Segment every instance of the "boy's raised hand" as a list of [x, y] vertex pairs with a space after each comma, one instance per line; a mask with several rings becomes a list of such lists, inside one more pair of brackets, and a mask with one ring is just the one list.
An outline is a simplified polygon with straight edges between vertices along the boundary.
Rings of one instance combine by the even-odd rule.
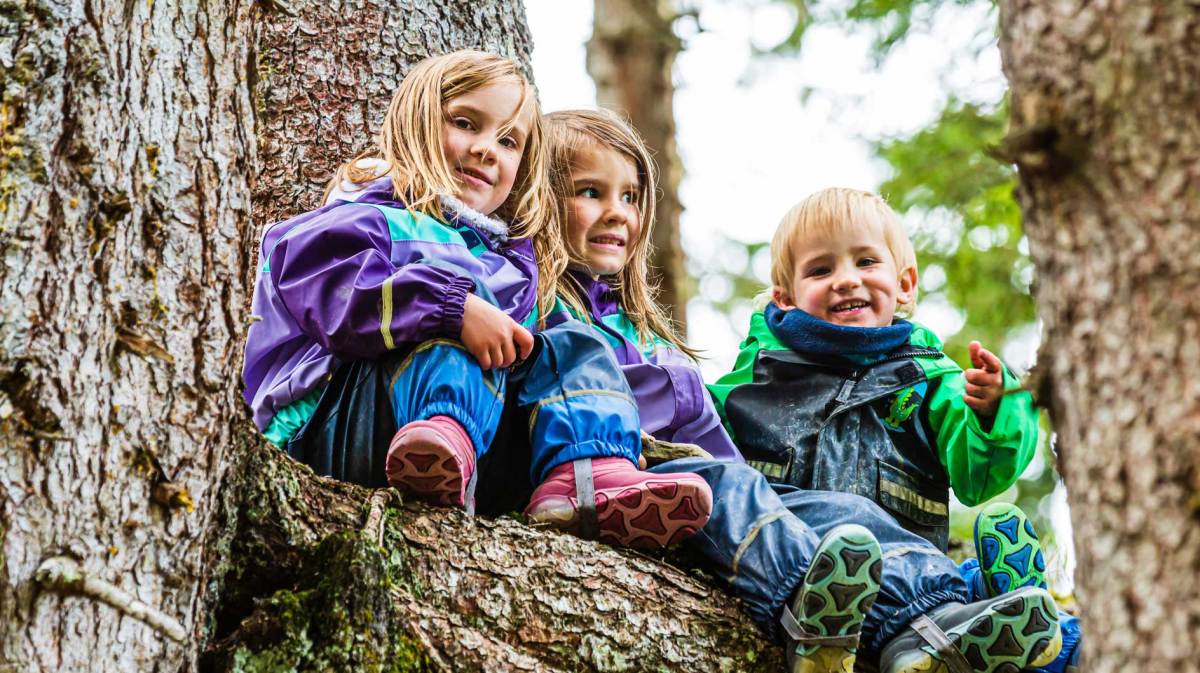
[[523, 360], [529, 356], [533, 349], [534, 339], [528, 331], [502, 311], [474, 294], [468, 294], [464, 308], [461, 339], [468, 352], [473, 356], [484, 370], [507, 367], [519, 359]]
[[994, 417], [1004, 392], [1003, 365], [998, 357], [986, 349], [977, 340], [969, 343], [969, 352], [973, 367], [964, 371], [965, 385], [964, 399], [967, 405], [983, 418], [990, 419]]

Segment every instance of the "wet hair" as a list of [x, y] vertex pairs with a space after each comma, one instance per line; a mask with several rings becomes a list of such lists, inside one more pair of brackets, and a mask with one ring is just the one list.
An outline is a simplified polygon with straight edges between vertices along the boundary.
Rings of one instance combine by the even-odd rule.
[[532, 238], [538, 273], [538, 308], [542, 321], [552, 307], [557, 291], [557, 282], [568, 262], [561, 236], [553, 194], [548, 179], [540, 111], [534, 91], [513, 60], [481, 51], [462, 50], [426, 59], [416, 64], [404, 79], [390, 102], [375, 148], [361, 154], [339, 168], [326, 191], [326, 198], [334, 186], [347, 182], [362, 184], [380, 177], [379, 171], [363, 159], [376, 158], [386, 163], [386, 175], [391, 178], [396, 197], [408, 208], [443, 220], [441, 196], [453, 196], [460, 189], [443, 147], [445, 109], [450, 100], [489, 85], [510, 83], [519, 87], [521, 94], [517, 112], [500, 130], [505, 133], [524, 121], [528, 123], [528, 133], [511, 192], [494, 214], [508, 223], [512, 238]]
[[[909, 268], [918, 269], [914, 248], [898, 216], [882, 197], [870, 192], [846, 188], [827, 188], [811, 194], [793, 207], [783, 217], [771, 242], [771, 280], [775, 287], [790, 293], [795, 280], [796, 262], [801, 252], [800, 247], [805, 239], [829, 237], [852, 228], [865, 228], [880, 236], [892, 256], [898, 275]], [[916, 305], [916, 287], [911, 300], [897, 305], [897, 314], [911, 317]]]
[[[568, 202], [574, 191], [572, 173], [576, 153], [587, 148], [614, 151], [630, 160], [636, 169], [639, 187], [636, 205], [641, 223], [640, 235], [630, 246], [626, 265], [609, 280], [629, 321], [635, 328], [642, 347], [650, 345], [658, 337], [694, 359], [698, 352], [688, 346], [677, 333], [670, 319], [656, 300], [657, 288], [648, 280], [648, 260], [652, 251], [651, 234], [655, 216], [656, 168], [645, 143], [628, 122], [612, 111], [604, 109], [579, 109], [549, 113], [543, 117], [546, 133], [550, 180], [556, 197], [560, 227], [565, 229], [569, 223]], [[572, 276], [566, 274], [559, 284], [559, 295], [576, 313], [587, 320], [582, 288]], [[571, 264], [587, 265], [581, 251], [568, 250]]]

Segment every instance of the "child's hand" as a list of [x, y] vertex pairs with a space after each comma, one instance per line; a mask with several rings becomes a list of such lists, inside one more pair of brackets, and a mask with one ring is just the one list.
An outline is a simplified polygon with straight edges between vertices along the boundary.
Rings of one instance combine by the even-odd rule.
[[974, 368], [964, 371], [964, 377], [966, 382], [964, 399], [967, 405], [983, 418], [990, 419], [994, 417], [1004, 392], [1003, 373], [1003, 366], [998, 357], [986, 349], [976, 340], [969, 343], [970, 357]]
[[499, 309], [473, 294], [469, 294], [465, 303], [461, 335], [461, 340], [469, 353], [477, 360], [483, 370], [510, 366], [519, 358], [523, 360], [531, 353], [534, 343], [532, 335], [524, 328]]

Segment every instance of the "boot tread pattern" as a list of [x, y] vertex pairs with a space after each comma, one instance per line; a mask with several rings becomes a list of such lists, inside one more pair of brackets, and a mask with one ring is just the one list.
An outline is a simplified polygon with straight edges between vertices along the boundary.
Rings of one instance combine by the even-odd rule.
[[[1046, 591], [1035, 588], [1026, 588], [994, 600], [993, 604], [967, 621], [944, 629], [950, 640], [963, 655], [976, 673], [1015, 673], [1027, 669], [1045, 665], [1056, 657], [1061, 647], [1061, 636], [1058, 628], [1056, 607]], [[891, 669], [893, 673], [950, 673], [940, 654], [930, 645], [924, 644], [914, 656], [905, 656], [901, 666]]]
[[[881, 551], [873, 535], [861, 526], [849, 524], [836, 527], [827, 534], [818, 546], [791, 608], [798, 621], [813, 635], [824, 636], [858, 635], [863, 619], [872, 606], [878, 594], [882, 567]], [[797, 642], [789, 653], [790, 670], [794, 673], [852, 673], [858, 648], [809, 645]]]

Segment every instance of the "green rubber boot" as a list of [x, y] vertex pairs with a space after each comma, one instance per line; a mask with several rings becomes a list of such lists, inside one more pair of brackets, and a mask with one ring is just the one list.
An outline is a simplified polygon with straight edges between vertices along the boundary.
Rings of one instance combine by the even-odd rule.
[[1008, 503], [992, 503], [983, 509], [976, 520], [974, 530], [974, 542], [985, 588], [989, 596], [997, 596], [1019, 588], [1029, 586], [1046, 588], [1045, 572], [1046, 566], [1038, 536], [1025, 514], [1018, 506]]
[[873, 534], [863, 527], [855, 524], [839, 525], [827, 533], [815, 551], [811, 564], [789, 608], [785, 607], [780, 621], [791, 640], [786, 653], [790, 673], [853, 673], [862, 621], [878, 595], [882, 571], [881, 550]]

